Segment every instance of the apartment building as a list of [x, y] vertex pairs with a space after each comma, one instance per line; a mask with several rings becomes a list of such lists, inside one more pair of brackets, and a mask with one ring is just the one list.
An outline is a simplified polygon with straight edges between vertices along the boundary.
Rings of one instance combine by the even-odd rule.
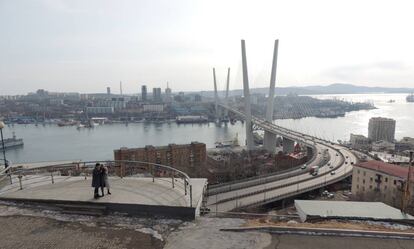
[[170, 166], [182, 171], [190, 175], [190, 177], [195, 177], [199, 176], [201, 168], [205, 166], [206, 160], [206, 145], [203, 143], [193, 142], [190, 144], [184, 144], [180, 145], [174, 144], [170, 144], [166, 146], [148, 146], [141, 148], [121, 148], [114, 151], [114, 156], [115, 160], [138, 161], [154, 163]]
[[[352, 192], [354, 200], [367, 201], [380, 201], [395, 207], [401, 207], [402, 197], [409, 171], [408, 167], [390, 164], [379, 161], [371, 160], [373, 161], [362, 162], [354, 165], [352, 177]], [[410, 177], [409, 187], [411, 206], [414, 202], [414, 169]]]

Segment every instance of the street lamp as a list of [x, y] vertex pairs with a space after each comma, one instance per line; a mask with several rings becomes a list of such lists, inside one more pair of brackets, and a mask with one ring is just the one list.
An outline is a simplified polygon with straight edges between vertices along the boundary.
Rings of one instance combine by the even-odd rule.
[[0, 121], [0, 130], [2, 145], [3, 152], [3, 156], [5, 168], [9, 167], [8, 166], [6, 158], [5, 148], [3, 136], [3, 132], [2, 131], [5, 126], [4, 122]]

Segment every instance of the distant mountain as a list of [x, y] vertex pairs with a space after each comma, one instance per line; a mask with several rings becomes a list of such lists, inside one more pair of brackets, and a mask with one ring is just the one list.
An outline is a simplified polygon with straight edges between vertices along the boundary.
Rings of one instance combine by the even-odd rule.
[[315, 93], [313, 94], [347, 94], [368, 93], [410, 93], [414, 91], [414, 88], [398, 88], [378, 87], [374, 87], [358, 86], [350, 84], [343, 84], [338, 83], [325, 86], [313, 86], [301, 87], [298, 89], [304, 89], [310, 91]]
[[[358, 86], [350, 84], [345, 84], [338, 83], [325, 86], [321, 86], [315, 85], [316, 86], [293, 87], [276, 87], [275, 93], [278, 95], [296, 94], [301, 95], [308, 95], [331, 94], [350, 94], [373, 93], [414, 93], [414, 88], [398, 88], [378, 87], [374, 87]], [[268, 94], [268, 88], [252, 88], [249, 93], [257, 93]], [[232, 95], [243, 95], [243, 89], [238, 89], [236, 90], [231, 90], [229, 94]], [[213, 96], [213, 91], [203, 91], [203, 96]], [[224, 95], [224, 91], [219, 91], [220, 95]]]

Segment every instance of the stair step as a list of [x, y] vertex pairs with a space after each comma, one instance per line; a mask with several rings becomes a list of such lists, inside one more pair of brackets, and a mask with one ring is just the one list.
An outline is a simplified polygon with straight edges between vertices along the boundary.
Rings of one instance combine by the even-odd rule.
[[101, 212], [92, 211], [80, 210], [63, 210], [62, 213], [69, 214], [86, 215], [97, 216], [101, 216], [105, 213]]
[[55, 206], [57, 206], [66, 210], [73, 210], [71, 209], [80, 210], [90, 210], [105, 211], [107, 208], [105, 206], [95, 205], [86, 205], [78, 204], [80, 205], [70, 204], [59, 204]]

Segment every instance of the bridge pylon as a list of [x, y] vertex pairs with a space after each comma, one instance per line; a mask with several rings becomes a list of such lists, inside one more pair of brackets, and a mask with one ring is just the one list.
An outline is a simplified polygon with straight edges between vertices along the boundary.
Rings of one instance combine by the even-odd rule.
[[241, 40], [242, 59], [243, 77], [243, 82], [244, 100], [244, 104], [246, 117], [245, 121], [246, 133], [246, 146], [248, 151], [253, 150], [254, 148], [253, 136], [252, 123], [251, 104], [250, 100], [249, 83], [248, 77], [247, 62], [245, 46], [245, 40]]
[[216, 120], [218, 119], [220, 115], [219, 116], [218, 101], [218, 97], [217, 86], [216, 77], [215, 68], [213, 68], [213, 72], [214, 88], [214, 98], [215, 106], [214, 104], [215, 110], [215, 116]]
[[[230, 74], [230, 68], [228, 68], [227, 75], [226, 86], [225, 101], [224, 100], [226, 107], [229, 103], [228, 99], [229, 97], [229, 90]], [[228, 117], [228, 111], [229, 110], [225, 109], [224, 113], [226, 120]]]
[[[215, 106], [214, 104], [215, 110], [215, 115], [216, 121], [222, 121], [227, 122], [228, 120], [228, 110], [226, 109], [220, 108], [219, 103], [221, 102], [219, 97], [218, 94], [217, 82], [216, 77], [215, 68], [213, 68], [214, 91], [214, 98]], [[227, 76], [225, 94], [224, 105], [228, 105], [229, 90], [230, 74], [230, 68], [228, 68], [227, 72]]]
[[[271, 73], [270, 82], [269, 93], [267, 101], [266, 114], [266, 121], [271, 122], [273, 122], [274, 102], [275, 87], [276, 77], [277, 62], [278, 50], [278, 40], [275, 40], [273, 58]], [[264, 136], [264, 142], [263, 140], [264, 147], [267, 151], [271, 153], [275, 153], [276, 145], [276, 134], [265, 131]]]

